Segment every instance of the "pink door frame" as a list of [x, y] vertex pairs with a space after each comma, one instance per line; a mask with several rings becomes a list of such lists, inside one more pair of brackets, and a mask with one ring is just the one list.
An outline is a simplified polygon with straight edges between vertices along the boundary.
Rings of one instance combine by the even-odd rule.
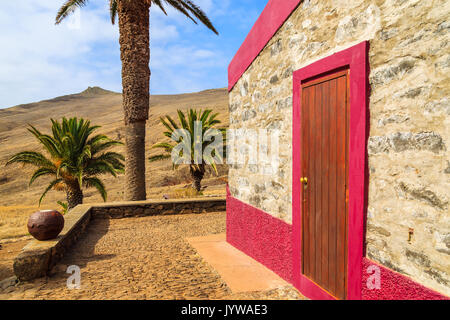
[[361, 299], [362, 285], [362, 264], [364, 253], [365, 223], [366, 219], [368, 175], [367, 166], [367, 142], [369, 131], [369, 86], [368, 79], [369, 71], [368, 52], [370, 42], [366, 41], [313, 63], [293, 73], [293, 192], [292, 196], [293, 228], [293, 272], [294, 284], [303, 294], [312, 299], [335, 299], [332, 295], [321, 288], [301, 273], [302, 238], [301, 187], [300, 179], [302, 170], [301, 163], [301, 93], [301, 84], [306, 81], [326, 75], [340, 69], [348, 68], [350, 76], [349, 123], [349, 173], [348, 234], [347, 299]]

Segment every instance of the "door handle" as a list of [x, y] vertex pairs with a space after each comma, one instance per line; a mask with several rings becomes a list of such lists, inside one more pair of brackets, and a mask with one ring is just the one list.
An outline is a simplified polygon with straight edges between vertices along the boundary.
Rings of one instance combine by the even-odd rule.
[[307, 177], [303, 177], [300, 179], [300, 183], [301, 182], [303, 186], [303, 190], [306, 190], [308, 186], [308, 179]]
[[308, 178], [306, 177], [301, 177], [300, 181], [302, 184], [301, 192], [303, 200], [303, 203], [305, 206], [307, 201], [306, 198], [308, 183]]

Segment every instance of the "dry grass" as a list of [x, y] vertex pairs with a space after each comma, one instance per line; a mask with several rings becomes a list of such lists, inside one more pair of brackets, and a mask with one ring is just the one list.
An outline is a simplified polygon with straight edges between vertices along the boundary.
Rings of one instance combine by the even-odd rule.
[[24, 236], [29, 234], [26, 226], [30, 214], [38, 209], [37, 205], [33, 206], [25, 205], [15, 205], [13, 206], [0, 206], [0, 239], [5, 239], [16, 238]]
[[174, 199], [194, 198], [202, 197], [203, 196], [203, 192], [200, 191], [200, 192], [189, 186], [181, 189], [176, 189], [172, 191], [169, 195], [169, 198]]

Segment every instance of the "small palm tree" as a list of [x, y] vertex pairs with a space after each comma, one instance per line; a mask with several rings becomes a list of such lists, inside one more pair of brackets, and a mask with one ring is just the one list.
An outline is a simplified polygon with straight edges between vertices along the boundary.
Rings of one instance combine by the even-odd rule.
[[[146, 200], [145, 173], [145, 135], [146, 123], [148, 119], [150, 90], [149, 86], [150, 76], [149, 64], [150, 60], [150, 5], [160, 8], [167, 15], [165, 6], [171, 7], [180, 12], [195, 23], [200, 22], [215, 33], [219, 34], [205, 13], [192, 0], [109, 0], [111, 21], [114, 25], [117, 16], [120, 36], [120, 46], [122, 67], [123, 105], [124, 112], [126, 155], [125, 186], [125, 201]], [[85, 6], [90, 0], [66, 0], [56, 15], [56, 24], [60, 23], [78, 8]]]
[[[190, 109], [187, 116], [180, 110], [178, 110], [179, 126], [168, 114], [165, 118], [161, 117], [160, 121], [167, 130], [164, 135], [172, 141], [158, 143], [152, 146], [152, 149], [163, 149], [165, 152], [150, 157], [148, 161], [153, 162], [173, 158], [173, 155], [182, 157], [178, 160], [183, 160], [183, 162], [174, 161], [173, 166], [174, 170], [181, 164], [185, 164], [189, 165], [191, 175], [193, 179], [193, 186], [197, 191], [201, 191], [201, 183], [206, 171], [206, 165], [211, 166], [218, 175], [217, 164], [223, 163], [223, 158], [226, 152], [226, 137], [224, 128], [213, 128], [222, 122], [217, 119], [218, 113], [212, 114], [212, 110], [201, 111]], [[212, 147], [213, 142], [222, 152], [222, 154]], [[221, 141], [216, 141], [219, 134]]]
[[114, 152], [103, 152], [111, 147], [122, 144], [121, 142], [112, 140], [101, 134], [91, 136], [94, 131], [100, 127], [90, 125], [90, 121], [74, 118], [69, 119], [63, 118], [61, 123], [52, 119], [52, 135], [44, 134], [31, 125], [28, 129], [44, 148], [48, 156], [38, 152], [26, 151], [18, 153], [10, 158], [6, 165], [17, 163], [32, 165], [39, 168], [32, 175], [29, 185], [33, 184], [37, 178], [44, 176], [52, 176], [53, 179], [44, 191], [39, 200], [39, 206], [47, 193], [52, 189], [66, 192], [68, 207], [70, 209], [83, 202], [83, 195], [82, 188], [96, 188], [106, 202], [107, 194], [104, 184], [97, 176], [108, 173], [116, 177], [118, 173], [124, 173], [124, 158], [121, 154]]

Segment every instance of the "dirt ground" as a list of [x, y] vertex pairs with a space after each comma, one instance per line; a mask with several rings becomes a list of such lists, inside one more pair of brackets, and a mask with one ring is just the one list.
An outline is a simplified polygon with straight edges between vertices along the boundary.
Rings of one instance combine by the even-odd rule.
[[15, 241], [14, 242], [0, 243], [1, 248], [0, 249], [0, 281], [9, 277], [14, 276], [13, 267], [13, 261], [15, 257], [20, 251], [28, 242], [29, 238], [28, 239]]
[[[185, 238], [225, 232], [225, 212], [217, 213], [146, 217], [115, 220], [93, 220], [85, 233], [55, 269], [52, 276], [20, 284], [0, 291], [0, 299], [171, 299], [302, 299], [301, 295], [291, 286], [270, 291], [233, 294], [217, 273], [209, 266], [185, 240]], [[69, 276], [66, 271], [68, 265], [78, 265], [81, 270], [81, 289], [68, 289], [66, 283]]]

